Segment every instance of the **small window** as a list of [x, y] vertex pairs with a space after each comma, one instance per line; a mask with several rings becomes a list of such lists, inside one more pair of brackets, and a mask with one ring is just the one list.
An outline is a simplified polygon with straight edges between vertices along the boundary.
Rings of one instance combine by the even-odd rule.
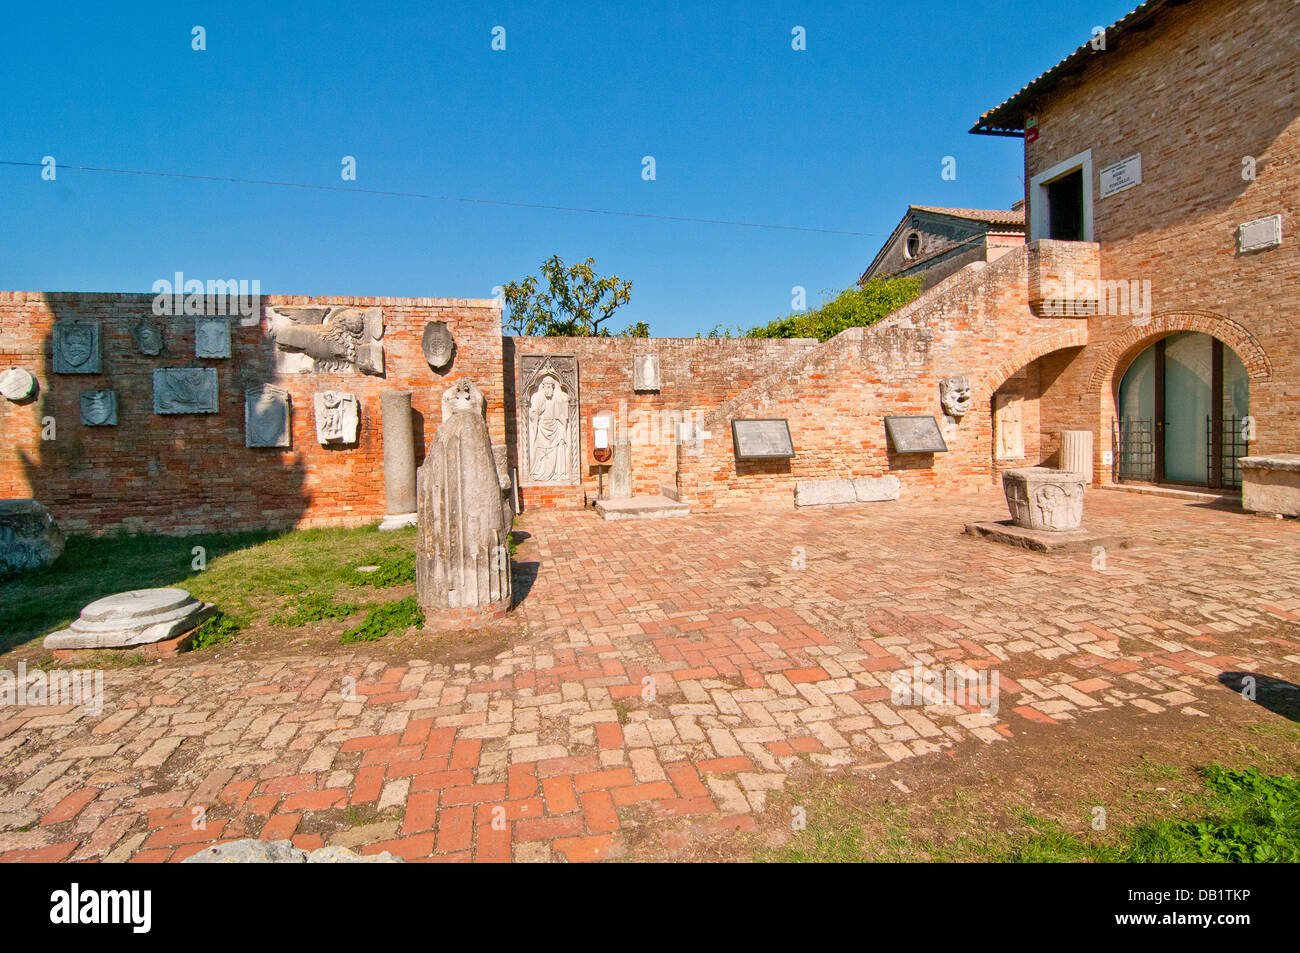
[[921, 248], [921, 237], [918, 232], [913, 232], [906, 237], [904, 253], [907, 259], [915, 259], [920, 254]]

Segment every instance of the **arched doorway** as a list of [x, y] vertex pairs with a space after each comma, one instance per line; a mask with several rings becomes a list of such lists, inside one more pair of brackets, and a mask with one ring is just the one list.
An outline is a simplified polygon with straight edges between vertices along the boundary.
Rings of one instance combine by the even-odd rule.
[[1117, 394], [1117, 416], [1112, 428], [1117, 480], [1234, 489], [1241, 488], [1241, 475], [1237, 460], [1245, 454], [1249, 407], [1249, 375], [1239, 356], [1221, 341], [1201, 332], [1184, 331], [1163, 337], [1137, 355], [1123, 375]]

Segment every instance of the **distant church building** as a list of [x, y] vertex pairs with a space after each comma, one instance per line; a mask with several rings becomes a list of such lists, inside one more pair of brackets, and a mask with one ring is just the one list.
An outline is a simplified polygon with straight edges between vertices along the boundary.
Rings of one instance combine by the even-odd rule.
[[911, 205], [875, 258], [859, 279], [859, 286], [873, 279], [924, 275], [923, 288], [927, 289], [973, 262], [992, 262], [1010, 250], [1024, 245], [1026, 229], [1023, 199], [1008, 210], [966, 209]]

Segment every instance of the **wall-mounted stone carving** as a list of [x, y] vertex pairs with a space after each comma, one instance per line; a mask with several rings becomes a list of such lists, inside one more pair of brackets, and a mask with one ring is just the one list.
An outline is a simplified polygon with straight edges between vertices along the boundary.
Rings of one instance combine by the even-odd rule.
[[1000, 393], [994, 395], [994, 435], [995, 459], [999, 461], [1024, 459], [1025, 454], [1023, 431], [1023, 395], [1012, 393]]
[[159, 368], [153, 370], [154, 414], [177, 414], [214, 413], [218, 412], [217, 375], [215, 368]]
[[284, 373], [364, 373], [376, 376], [384, 376], [384, 354], [381, 340], [384, 330], [381, 308], [321, 307], [268, 307], [266, 311], [275, 345], [277, 371]]
[[246, 447], [289, 447], [291, 443], [290, 408], [290, 395], [288, 391], [270, 384], [264, 384], [246, 388], [245, 393], [245, 423]]
[[633, 357], [634, 391], [659, 391], [661, 387], [660, 366], [659, 354], [638, 354]]
[[356, 443], [359, 418], [359, 402], [354, 394], [337, 391], [321, 391], [313, 394], [317, 439], [321, 445], [344, 445]]
[[101, 352], [100, 325], [97, 320], [84, 319], [56, 320], [53, 329], [53, 372], [66, 374], [79, 373], [97, 374], [101, 372]]
[[116, 392], [109, 390], [94, 390], [83, 392], [80, 396], [81, 421], [84, 426], [114, 426], [118, 425]]
[[157, 356], [163, 349], [165, 340], [163, 323], [151, 316], [145, 316], [132, 325], [132, 335], [140, 352], [149, 356]]
[[230, 320], [226, 317], [201, 316], [195, 318], [195, 354], [196, 358], [223, 359], [231, 357]]
[[15, 402], [25, 400], [33, 396], [36, 390], [36, 381], [33, 375], [25, 369], [16, 367], [0, 372], [0, 396]]
[[422, 335], [421, 346], [425, 358], [430, 367], [436, 370], [442, 370], [451, 362], [454, 351], [454, 340], [445, 322], [441, 321], [433, 321], [427, 325]]
[[520, 358], [517, 384], [519, 448], [522, 472], [521, 484], [577, 484], [580, 478], [578, 366], [575, 355], [526, 355]]
[[964, 375], [956, 375], [945, 378], [940, 381], [940, 396], [942, 409], [945, 414], [955, 419], [960, 419], [968, 412], [973, 398], [969, 378]]

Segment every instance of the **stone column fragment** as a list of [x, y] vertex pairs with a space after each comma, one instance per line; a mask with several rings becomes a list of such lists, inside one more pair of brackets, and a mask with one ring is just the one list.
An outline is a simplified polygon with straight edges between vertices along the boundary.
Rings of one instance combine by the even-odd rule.
[[392, 530], [416, 524], [416, 473], [412, 416], [412, 391], [389, 390], [381, 394], [381, 412], [383, 436], [386, 515], [379, 525], [379, 530]]

